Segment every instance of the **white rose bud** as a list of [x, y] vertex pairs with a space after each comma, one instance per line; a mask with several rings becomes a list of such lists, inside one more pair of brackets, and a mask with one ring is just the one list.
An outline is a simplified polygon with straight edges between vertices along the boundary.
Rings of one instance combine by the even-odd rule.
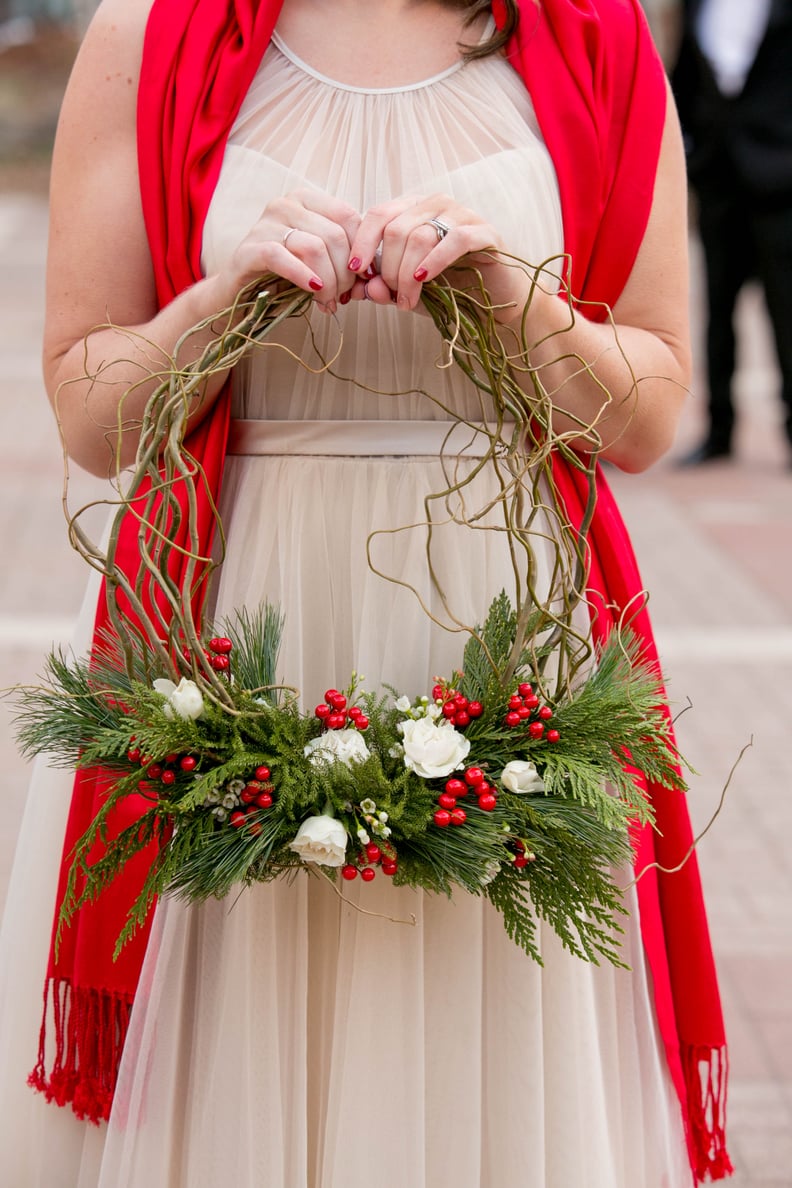
[[329, 730], [309, 742], [304, 749], [304, 753], [311, 763], [315, 765], [339, 761], [351, 768], [354, 763], [363, 761], [371, 754], [360, 732], [353, 729], [343, 729], [341, 730]]
[[332, 867], [340, 867], [345, 860], [347, 841], [347, 834], [342, 824], [334, 818], [327, 815], [322, 815], [309, 818], [303, 822], [296, 836], [290, 844], [290, 849], [297, 853], [303, 862]]
[[504, 788], [514, 793], [525, 794], [544, 792], [544, 783], [534, 764], [529, 761], [514, 760], [509, 762], [504, 768], [501, 774], [500, 781]]
[[424, 779], [443, 778], [461, 766], [470, 750], [470, 742], [447, 721], [437, 724], [427, 717], [416, 720], [408, 720], [399, 724], [403, 739], [405, 765]]
[[154, 689], [167, 699], [163, 710], [166, 716], [172, 720], [175, 716], [184, 719], [196, 719], [202, 716], [204, 709], [204, 703], [202, 695], [196, 683], [190, 679], [182, 678], [177, 687], [172, 681], [165, 679], [158, 679], [153, 682]]

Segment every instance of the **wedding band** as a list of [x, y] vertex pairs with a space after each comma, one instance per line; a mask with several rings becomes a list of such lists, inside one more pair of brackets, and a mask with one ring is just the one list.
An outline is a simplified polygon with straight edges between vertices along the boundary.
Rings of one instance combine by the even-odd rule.
[[438, 217], [434, 217], [427, 221], [429, 225], [433, 226], [436, 232], [438, 242], [441, 242], [447, 235], [452, 228]]
[[369, 281], [365, 281], [363, 288], [363, 294], [364, 300], [372, 301], [372, 300], [369, 294], [368, 289], [369, 285]]
[[282, 243], [284, 247], [286, 246], [289, 238], [294, 231], [297, 230], [295, 227], [289, 227], [285, 232], [282, 237]]

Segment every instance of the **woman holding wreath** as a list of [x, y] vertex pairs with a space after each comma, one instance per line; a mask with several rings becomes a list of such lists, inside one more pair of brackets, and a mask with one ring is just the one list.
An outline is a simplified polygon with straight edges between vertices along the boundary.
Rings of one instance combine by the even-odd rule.
[[[439, 338], [420, 301], [424, 284], [478, 268], [503, 335], [531, 341], [530, 364], [554, 399], [553, 427], [576, 449], [639, 472], [670, 446], [689, 376], [684, 165], [675, 113], [637, 0], [385, 0], [373, 6], [360, 0], [104, 0], [86, 36], [64, 101], [53, 165], [44, 371], [69, 454], [99, 475], [133, 461], [139, 421], [156, 372], [191, 326], [207, 325], [185, 348], [196, 352], [211, 335], [211, 322], [245, 286], [271, 273], [313, 296], [312, 309], [232, 372], [211, 377], [193, 414], [193, 447], [219, 503], [228, 542], [212, 605], [222, 612], [269, 597], [286, 611], [282, 672], [311, 705], [334, 674], [355, 670], [412, 695], [459, 661], [458, 624], [478, 622], [511, 573], [499, 536], [448, 521], [433, 526], [432, 574], [419, 535], [427, 493], [441, 489], [448, 423], [482, 417], [479, 397], [460, 369], [438, 368]], [[657, 798], [658, 834], [636, 840], [637, 885], [626, 888], [625, 970], [572, 958], [547, 930], [540, 968], [515, 947], [479, 897], [447, 901], [376, 882], [349, 908], [318, 878], [249, 887], [234, 904], [161, 902], [147, 930], [111, 962], [120, 909], [112, 898], [82, 911], [46, 967], [54, 882], [40, 876], [48, 847], [61, 849], [51, 822], [63, 818], [68, 854], [99, 792], [78, 779], [69, 819], [57, 774], [45, 771], [47, 824], [28, 822], [39, 861], [20, 864], [10, 896], [1, 1044], [4, 1157], [13, 1185], [356, 1187], [499, 1188], [516, 1180], [552, 1188], [671, 1188], [730, 1171], [722, 1136], [726, 1049], [694, 858], [668, 877], [691, 842], [684, 803]], [[580, 631], [600, 640], [641, 591], [623, 524], [600, 475]], [[553, 468], [573, 528], [585, 515], [580, 473], [559, 457]], [[38, 1028], [35, 993], [46, 972], [45, 1011], [33, 1094], [24, 1085]], [[25, 962], [13, 907], [27, 903]], [[538, 584], [552, 597], [551, 550]], [[460, 447], [459, 467], [475, 465], [476, 451]], [[651, 649], [645, 611], [633, 620]]]

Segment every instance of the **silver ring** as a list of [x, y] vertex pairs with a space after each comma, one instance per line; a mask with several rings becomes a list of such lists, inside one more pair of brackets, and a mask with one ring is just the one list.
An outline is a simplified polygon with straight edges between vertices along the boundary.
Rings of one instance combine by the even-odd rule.
[[282, 243], [284, 247], [286, 246], [289, 238], [297, 229], [294, 227], [289, 227], [285, 232], [282, 237]]
[[437, 237], [438, 242], [441, 242], [447, 235], [452, 228], [438, 217], [434, 217], [428, 220], [428, 224], [434, 227]]
[[363, 294], [364, 300], [372, 301], [368, 291], [369, 283], [368, 279], [363, 286]]

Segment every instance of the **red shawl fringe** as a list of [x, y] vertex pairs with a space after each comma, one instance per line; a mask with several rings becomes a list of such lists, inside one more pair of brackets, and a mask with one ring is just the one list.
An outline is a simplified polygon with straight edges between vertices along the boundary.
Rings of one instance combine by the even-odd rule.
[[[28, 1079], [29, 1085], [60, 1106], [69, 1104], [78, 1118], [96, 1123], [108, 1121], [132, 1006], [132, 996], [109, 991], [74, 987], [67, 978], [47, 978], [44, 991], [44, 1017], [40, 1033], [38, 1060]], [[51, 1000], [55, 1050], [50, 1073], [46, 1071], [45, 1029]]]
[[728, 1071], [728, 1056], [726, 1046], [715, 1048], [682, 1044], [680, 1052], [687, 1095], [689, 1135], [693, 1165], [698, 1182], [722, 1180], [733, 1173], [734, 1169], [728, 1156], [725, 1137]]

